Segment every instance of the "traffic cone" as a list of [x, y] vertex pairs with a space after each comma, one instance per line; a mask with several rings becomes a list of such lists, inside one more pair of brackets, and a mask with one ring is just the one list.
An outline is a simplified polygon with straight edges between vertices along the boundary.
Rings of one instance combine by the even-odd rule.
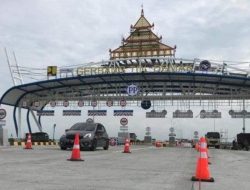
[[29, 132], [28, 136], [27, 141], [25, 145], [25, 148], [23, 149], [32, 149], [32, 143], [31, 139], [31, 135]]
[[200, 154], [197, 162], [196, 171], [196, 175], [191, 178], [192, 181], [201, 181], [210, 182], [214, 182], [214, 178], [210, 177], [210, 174], [208, 166], [208, 158], [206, 150], [206, 141], [204, 137], [203, 136], [200, 140]]
[[75, 134], [74, 145], [72, 150], [72, 154], [70, 159], [67, 160], [69, 161], [84, 161], [84, 160], [80, 158], [80, 152], [79, 137], [79, 133], [77, 133]]
[[207, 140], [205, 137], [206, 149], [206, 151], [208, 159], [208, 164], [211, 165], [210, 158], [209, 160], [210, 157], [208, 153]]
[[129, 139], [126, 139], [125, 142], [124, 149], [123, 153], [131, 153], [130, 148], [130, 143]]

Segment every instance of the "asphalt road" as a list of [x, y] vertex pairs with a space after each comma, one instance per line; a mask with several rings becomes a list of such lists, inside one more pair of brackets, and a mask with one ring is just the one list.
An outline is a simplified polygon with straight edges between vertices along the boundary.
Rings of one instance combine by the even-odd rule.
[[[0, 147], [0, 189], [6, 190], [14, 190], [18, 189], [23, 190], [83, 190], [148, 190], [187, 190], [198, 189], [198, 182], [193, 183], [190, 179], [195, 172], [197, 152], [190, 148], [158, 148], [146, 146], [133, 146], [131, 155], [122, 153], [122, 147], [112, 147], [107, 151], [100, 149], [94, 152], [88, 151], [81, 151], [81, 157], [86, 161], [82, 162], [78, 162], [66, 161], [71, 155], [71, 151], [62, 151], [57, 147], [36, 147], [32, 150], [24, 150], [20, 148], [9, 147], [9, 148]], [[215, 179], [215, 183], [209, 183], [201, 182], [201, 190], [249, 190], [250, 186], [250, 152], [211, 149], [210, 153], [212, 165], [210, 167], [211, 176]]]

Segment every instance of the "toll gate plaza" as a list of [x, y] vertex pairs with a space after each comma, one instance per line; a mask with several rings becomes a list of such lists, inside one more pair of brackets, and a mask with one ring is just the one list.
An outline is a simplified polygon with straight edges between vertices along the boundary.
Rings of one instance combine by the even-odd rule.
[[[146, 18], [142, 7], [140, 16], [135, 24], [130, 26], [130, 34], [127, 38], [123, 38], [121, 46], [109, 52], [110, 56], [109, 60], [62, 67], [52, 65], [45, 68], [31, 68], [14, 66], [8, 61], [13, 80], [15, 85], [7, 90], [1, 97], [0, 106], [9, 106], [13, 108], [12, 116], [15, 130], [13, 144], [22, 146], [10, 146], [2, 143], [6, 138], [6, 134], [1, 127], [5, 124], [6, 110], [0, 107], [0, 141], [4, 146], [0, 146], [0, 189], [23, 189], [27, 190], [38, 189], [70, 189], [74, 190], [81, 189], [93, 190], [98, 189], [116, 190], [120, 189], [129, 190], [154, 189], [179, 190], [183, 189], [198, 190], [225, 190], [232, 189], [248, 190], [250, 186], [250, 163], [248, 150], [249, 144], [246, 138], [243, 143], [244, 147], [239, 144], [239, 151], [232, 150], [231, 142], [227, 142], [229, 146], [222, 150], [222, 144], [216, 145], [210, 149], [209, 138], [202, 135], [195, 131], [194, 135], [197, 141], [183, 143], [181, 139], [176, 138], [175, 130], [172, 126], [168, 135], [169, 139], [164, 142], [157, 139], [153, 140], [150, 127], [146, 128], [145, 139], [137, 143], [136, 134], [130, 135], [128, 128], [128, 118], [134, 116], [134, 107], [139, 108], [145, 112], [145, 117], [136, 119], [141, 120], [152, 118], [162, 118], [187, 119], [187, 124], [193, 119], [198, 117], [205, 122], [209, 119], [221, 119], [223, 116], [220, 110], [225, 106], [230, 107], [227, 112], [231, 119], [239, 119], [243, 120], [242, 135], [246, 135], [246, 119], [250, 119], [250, 112], [246, 110], [250, 103], [250, 71], [231, 62], [210, 60], [177, 58], [175, 54], [178, 47], [167, 45], [161, 42], [162, 37], [155, 34], [152, 30], [154, 26]], [[33, 143], [35, 131], [46, 136], [44, 128], [48, 123], [42, 123], [42, 117], [54, 117], [58, 107], [62, 109], [61, 118], [79, 117], [79, 122], [84, 119], [87, 127], [92, 126], [94, 133], [89, 129], [82, 133], [82, 128], [72, 129], [67, 129], [58, 142], [53, 137], [53, 141]], [[105, 139], [103, 134], [107, 132], [101, 122], [95, 123], [96, 117], [120, 117], [120, 130], [117, 138]], [[22, 76], [27, 73], [35, 73], [36, 80], [28, 83], [23, 83]], [[195, 116], [191, 108], [200, 108], [199, 115]], [[176, 107], [175, 112], [169, 112], [169, 107]], [[112, 115], [108, 114], [107, 108], [113, 109]], [[83, 114], [82, 108], [87, 108], [87, 115]], [[25, 128], [28, 132], [24, 139], [23, 132]], [[98, 138], [102, 140], [102, 144], [98, 147]], [[85, 144], [90, 150], [83, 152]], [[117, 147], [119, 139], [122, 145]], [[36, 124], [31, 126], [31, 119]], [[71, 130], [79, 132], [70, 134]], [[8, 60], [8, 53], [5, 48], [6, 56]]]

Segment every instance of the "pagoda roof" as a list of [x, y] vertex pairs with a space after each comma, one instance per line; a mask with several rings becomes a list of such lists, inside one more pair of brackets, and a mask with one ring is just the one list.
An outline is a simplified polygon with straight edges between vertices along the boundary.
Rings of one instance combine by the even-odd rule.
[[144, 17], [144, 13], [143, 9], [142, 9], [140, 18], [138, 20], [135, 25], [130, 28], [136, 29], [141, 28], [152, 28], [153, 26], [153, 24], [151, 25], [148, 20]]
[[172, 47], [161, 42], [162, 36], [158, 37], [157, 35], [152, 32], [152, 27], [155, 25], [151, 25], [148, 21], [144, 16], [144, 14], [143, 9], [142, 9], [140, 18], [138, 20], [135, 25], [131, 25], [131, 29], [130, 34], [127, 38], [122, 40], [122, 45], [114, 50], [110, 50], [110, 59], [115, 59], [131, 57], [150, 56], [174, 56], [176, 47]]

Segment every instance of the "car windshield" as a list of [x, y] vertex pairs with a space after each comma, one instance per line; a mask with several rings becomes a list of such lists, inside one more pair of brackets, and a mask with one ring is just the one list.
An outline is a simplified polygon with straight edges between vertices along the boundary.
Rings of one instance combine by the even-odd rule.
[[207, 137], [210, 138], [220, 138], [220, 134], [216, 132], [209, 132], [208, 134], [207, 132]]
[[73, 125], [70, 129], [71, 130], [75, 130], [90, 131], [94, 131], [95, 129], [95, 124], [80, 123], [77, 123]]

